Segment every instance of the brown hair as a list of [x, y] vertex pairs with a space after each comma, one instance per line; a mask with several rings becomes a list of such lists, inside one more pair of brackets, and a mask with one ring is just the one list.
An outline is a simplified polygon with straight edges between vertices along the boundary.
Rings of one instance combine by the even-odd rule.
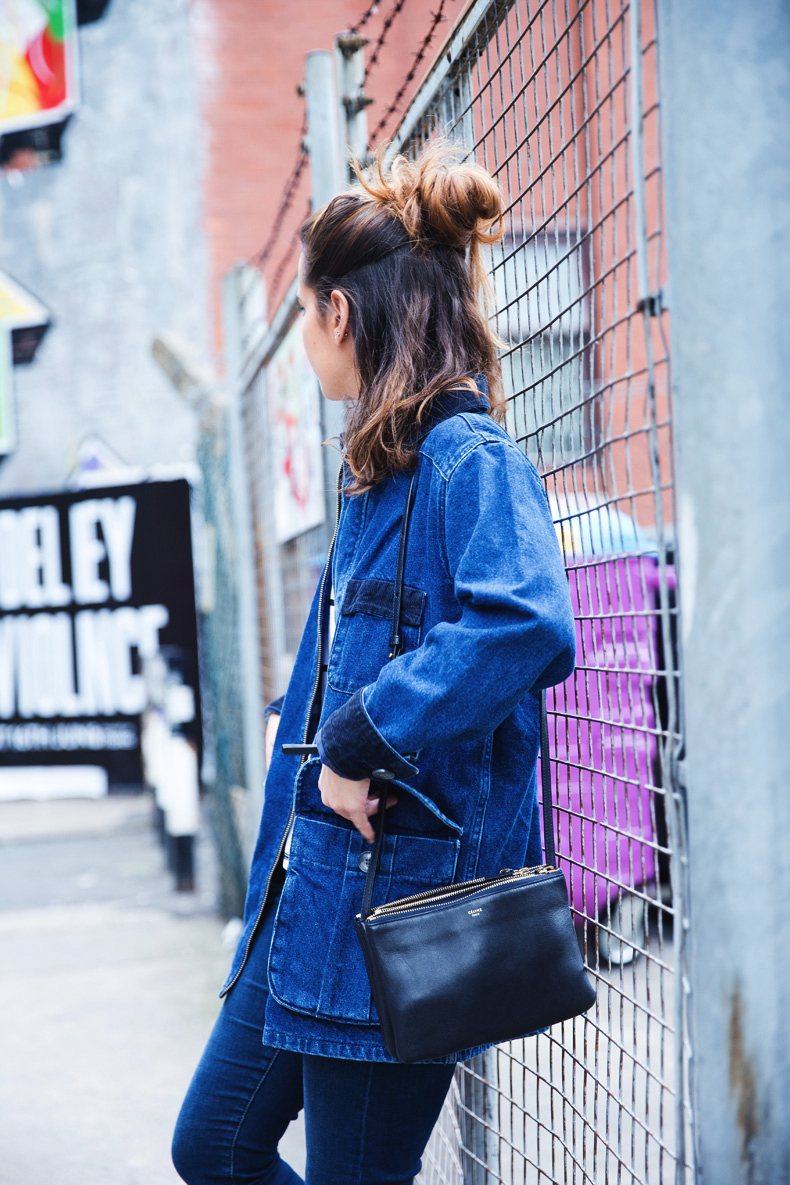
[[502, 198], [495, 181], [481, 166], [460, 162], [458, 152], [442, 140], [427, 147], [414, 162], [397, 156], [386, 173], [380, 149], [373, 178], [365, 180], [357, 169], [360, 186], [336, 197], [302, 226], [303, 282], [314, 291], [320, 312], [326, 311], [333, 290], [343, 291], [348, 301], [356, 367], [360, 378], [360, 399], [351, 406], [345, 442], [345, 456], [353, 476], [350, 492], [362, 492], [393, 471], [413, 467], [419, 429], [435, 398], [451, 388], [476, 389], [471, 375], [483, 374], [488, 382], [492, 417], [504, 418], [497, 341], [485, 313], [488, 283], [480, 248], [501, 238]]

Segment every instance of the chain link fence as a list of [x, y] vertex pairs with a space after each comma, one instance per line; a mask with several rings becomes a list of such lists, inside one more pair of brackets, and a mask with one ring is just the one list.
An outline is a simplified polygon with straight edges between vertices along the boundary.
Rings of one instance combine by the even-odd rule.
[[688, 1027], [683, 975], [686, 908], [683, 815], [676, 777], [680, 745], [669, 358], [662, 227], [659, 85], [655, 6], [643, 0], [522, 0], [472, 6], [403, 120], [394, 147], [409, 153], [437, 132], [457, 141], [498, 179], [506, 199], [505, 237], [492, 252], [491, 268], [508, 406], [508, 427], [543, 475], [565, 558], [577, 622], [577, 671], [548, 697], [559, 846], [585, 960], [596, 982], [599, 1002], [591, 1013], [533, 1040], [511, 1043], [463, 1067], [427, 1154], [422, 1182], [663, 1182], [684, 1180], [692, 1170], [688, 1081]]
[[[579, 941], [599, 996], [590, 1013], [532, 1040], [512, 1042], [461, 1066], [423, 1161], [422, 1185], [565, 1182], [676, 1183], [693, 1177], [688, 1001], [685, 975], [687, 911], [684, 811], [678, 768], [681, 753], [669, 339], [661, 188], [660, 99], [655, 0], [478, 0], [467, 5], [402, 119], [390, 150], [411, 153], [437, 133], [449, 137], [497, 178], [506, 199], [505, 237], [490, 253], [494, 323], [501, 338], [509, 430], [542, 472], [563, 550], [577, 622], [577, 673], [548, 696], [559, 853], [568, 881]], [[298, 382], [302, 425], [320, 414], [318, 388], [285, 357], [296, 306], [293, 287], [269, 322], [242, 313], [240, 396], [254, 530], [264, 697], [282, 692], [331, 533], [331, 499], [285, 529], [276, 484], [321, 462], [283, 449], [275, 395], [285, 382]], [[313, 475], [325, 495], [328, 484], [323, 470]]]

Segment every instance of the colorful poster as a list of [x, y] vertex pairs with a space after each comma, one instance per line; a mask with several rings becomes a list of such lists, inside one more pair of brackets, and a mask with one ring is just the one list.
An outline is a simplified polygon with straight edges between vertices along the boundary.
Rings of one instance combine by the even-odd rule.
[[325, 521], [325, 509], [319, 386], [304, 353], [300, 324], [295, 322], [274, 354], [266, 372], [269, 416], [276, 541], [283, 543]]
[[61, 121], [75, 108], [77, 96], [75, 0], [3, 0], [0, 4], [0, 135]]

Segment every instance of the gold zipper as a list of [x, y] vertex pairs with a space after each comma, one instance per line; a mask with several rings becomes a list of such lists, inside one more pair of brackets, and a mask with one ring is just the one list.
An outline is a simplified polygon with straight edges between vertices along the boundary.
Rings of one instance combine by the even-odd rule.
[[[342, 498], [342, 487], [343, 467], [341, 463], [337, 481], [337, 497], [336, 520], [320, 585], [318, 607], [318, 636], [316, 674], [305, 723], [302, 743], [306, 744], [308, 740], [310, 719], [320, 683], [323, 640], [323, 599], [339, 527]], [[236, 983], [247, 961], [253, 940], [259, 927], [268, 899], [274, 874], [281, 863], [287, 838], [295, 817], [295, 810], [293, 804], [281, 839], [276, 858], [271, 868], [257, 916], [246, 945], [245, 951], [237, 973], [221, 994], [226, 995]], [[302, 757], [300, 761], [300, 768], [308, 758]]]
[[495, 877], [485, 877], [458, 884], [451, 884], [383, 904], [372, 911], [369, 917], [373, 918], [398, 913], [407, 912], [422, 908], [427, 904], [438, 903], [469, 895], [482, 888], [512, 879], [519, 879], [547, 875], [557, 870], [549, 864], [531, 867], [525, 867], [517, 870], [503, 869]]

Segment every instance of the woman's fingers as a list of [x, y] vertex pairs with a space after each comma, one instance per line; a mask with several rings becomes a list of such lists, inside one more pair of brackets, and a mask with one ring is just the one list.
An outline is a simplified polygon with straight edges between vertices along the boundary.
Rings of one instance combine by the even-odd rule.
[[[336, 813], [349, 820], [365, 839], [372, 843], [376, 837], [369, 818], [378, 811], [379, 800], [377, 796], [369, 797], [370, 779], [356, 781], [343, 778], [336, 774], [326, 766], [322, 766], [318, 784], [323, 803]], [[387, 809], [395, 804], [398, 798], [394, 795], [387, 795]]]
[[349, 820], [364, 837], [371, 842], [374, 838], [374, 832], [368, 820], [366, 809], [370, 780], [366, 779], [357, 781], [342, 778], [327, 767], [322, 766], [318, 784], [323, 803], [336, 813]]
[[[378, 811], [380, 801], [380, 797], [373, 797], [367, 799], [367, 811], [369, 815], [375, 815]], [[386, 809], [389, 809], [397, 804], [399, 798], [394, 794], [388, 794], [386, 804]]]
[[[363, 837], [366, 840], [372, 844], [375, 840], [375, 832], [370, 822], [366, 811], [363, 809], [360, 811], [353, 811], [345, 815], [353, 824]], [[344, 812], [336, 812], [342, 814]]]

